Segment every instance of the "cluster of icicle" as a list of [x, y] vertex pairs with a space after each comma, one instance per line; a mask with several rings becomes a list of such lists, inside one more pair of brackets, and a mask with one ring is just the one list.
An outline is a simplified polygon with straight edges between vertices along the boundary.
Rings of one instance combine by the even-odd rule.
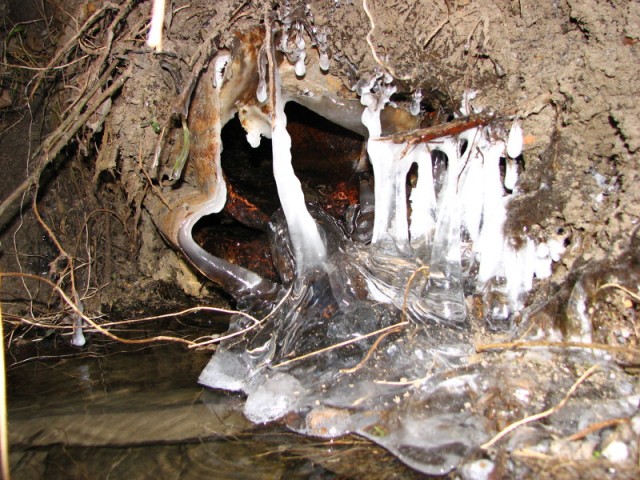
[[[522, 154], [523, 132], [517, 121], [512, 124], [506, 143], [488, 126], [473, 127], [454, 137], [443, 137], [429, 142], [412, 145], [381, 140], [380, 113], [395, 91], [388, 76], [379, 74], [357, 86], [364, 109], [362, 121], [369, 131], [367, 148], [375, 178], [375, 217], [372, 243], [392, 241], [402, 250], [410, 248], [422, 254], [430, 269], [429, 281], [423, 296], [415, 307], [427, 317], [458, 323], [466, 317], [463, 287], [463, 251], [469, 264], [465, 271], [475, 275], [476, 290], [484, 293], [488, 316], [494, 320], [506, 320], [513, 311], [522, 307], [523, 297], [531, 289], [534, 277], [545, 278], [551, 274], [551, 262], [558, 260], [563, 247], [560, 243], [537, 243], [528, 237], [518, 249], [505, 236], [503, 232], [509, 199], [517, 193], [518, 159]], [[407, 214], [406, 195], [407, 176], [414, 163], [418, 170], [417, 183], [410, 194], [411, 216]], [[471, 111], [474, 91], [464, 95], [460, 113], [465, 116], [479, 111]], [[446, 171], [433, 167], [439, 151], [447, 158]], [[500, 170], [501, 159], [506, 163], [504, 179]], [[436, 183], [441, 187], [437, 196], [435, 187]]]
[[[361, 121], [368, 131], [367, 149], [374, 176], [374, 191], [363, 185], [359, 210], [375, 220], [355, 223], [351, 237], [346, 237], [333, 217], [305, 204], [304, 192], [292, 166], [291, 139], [287, 131], [286, 98], [277, 68], [272, 70], [273, 119], [262, 133], [272, 138], [273, 171], [282, 208], [271, 220], [272, 257], [283, 281], [282, 288], [263, 303], [243, 304], [259, 317], [269, 312], [263, 321], [252, 325], [241, 314], [232, 317], [228, 333], [199, 377], [199, 383], [212, 388], [245, 393], [244, 415], [255, 424], [281, 420], [291, 429], [308, 435], [334, 437], [354, 432], [382, 445], [412, 467], [432, 475], [443, 475], [457, 466], [495, 433], [482, 408], [473, 408], [478, 398], [493, 398], [491, 409], [530, 408], [530, 391], [508, 382], [525, 374], [544, 392], [558, 387], [553, 379], [540, 376], [536, 369], [523, 373], [509, 356], [490, 362], [471, 362], [476, 353], [464, 328], [425, 328], [414, 323], [432, 322], [458, 327], [468, 318], [464, 294], [483, 292], [488, 322], [508, 321], [514, 311], [521, 309], [535, 277], [549, 277], [552, 263], [562, 251], [561, 245], [523, 237], [517, 249], [503, 233], [509, 200], [518, 193], [518, 158], [522, 154], [523, 132], [516, 121], [506, 136], [492, 126], [473, 127], [457, 135], [420, 143], [395, 143], [382, 136], [380, 115], [395, 91], [391, 78], [378, 72], [355, 86], [363, 107]], [[406, 288], [421, 265], [430, 271], [413, 290]], [[460, 113], [464, 116], [479, 112], [472, 110], [473, 93], [464, 96]], [[407, 192], [407, 177], [414, 164], [417, 168], [417, 183]], [[412, 110], [418, 113], [420, 95], [416, 93]], [[405, 307], [413, 326], [401, 321]], [[625, 404], [614, 412], [627, 412], [630, 407]], [[396, 332], [379, 342], [383, 332]], [[260, 136], [248, 134], [253, 144]], [[627, 385], [619, 382], [621, 396]], [[265, 68], [259, 67], [263, 85]], [[291, 56], [294, 65], [300, 57]]]
[[[245, 273], [241, 291], [251, 301], [242, 304], [263, 321], [252, 323], [243, 315], [232, 316], [228, 333], [197, 380], [204, 386], [246, 394], [243, 414], [255, 424], [280, 420], [290, 429], [308, 435], [333, 438], [354, 432], [383, 446], [409, 466], [430, 475], [443, 475], [458, 467], [462, 478], [487, 478], [495, 466], [488, 460], [475, 461], [480, 450], [496, 433], [495, 411], [504, 412], [506, 420], [538, 408], [536, 401], [576, 380], [568, 373], [581, 370], [593, 358], [535, 351], [525, 353], [524, 364], [568, 366], [549, 376], [550, 368], [523, 369], [512, 351], [479, 363], [467, 329], [460, 327], [468, 316], [465, 295], [482, 293], [487, 321], [508, 326], [513, 313], [521, 309], [535, 277], [547, 278], [563, 247], [558, 241], [542, 242], [522, 234], [516, 246], [503, 231], [510, 201], [518, 192], [518, 168], [523, 146], [523, 131], [516, 121], [507, 133], [492, 125], [473, 127], [459, 134], [422, 142], [395, 143], [382, 135], [380, 115], [395, 91], [391, 77], [378, 72], [355, 85], [363, 107], [360, 121], [368, 131], [367, 150], [375, 180], [373, 193], [367, 181], [361, 184], [360, 205], [352, 210], [348, 237], [332, 216], [306, 204], [302, 187], [294, 172], [285, 109], [287, 99], [277, 68], [270, 77], [274, 103], [271, 124], [247, 133], [251, 146], [257, 146], [261, 134], [272, 138], [273, 171], [283, 211], [274, 214], [270, 225], [272, 257], [283, 282], [260, 301], [259, 281]], [[550, 425], [531, 425], [526, 441], [538, 442], [551, 434], [568, 436], [579, 422], [586, 426], [602, 420], [603, 405], [590, 400], [572, 412], [549, 419]], [[637, 389], [623, 379], [620, 370], [610, 369], [612, 400], [607, 402], [605, 419], [625, 417], [638, 410]], [[280, 42], [292, 65], [304, 64], [302, 32], [297, 22], [284, 23], [288, 37]], [[266, 101], [266, 67], [260, 60], [258, 97]], [[474, 93], [465, 94], [459, 113], [463, 116], [479, 113], [471, 105]], [[407, 193], [407, 176], [417, 168], [417, 182]], [[423, 267], [429, 271], [413, 288], [411, 278]], [[420, 92], [415, 92], [411, 112], [420, 113]], [[215, 199], [207, 213], [219, 211], [224, 200]], [[423, 328], [422, 322], [437, 322], [445, 328]], [[297, 76], [304, 76], [303, 66], [295, 68]], [[192, 225], [186, 225], [180, 232], [189, 234]], [[220, 174], [217, 186], [225, 187]], [[575, 304], [584, 311], [585, 301]]]
[[[475, 275], [476, 292], [483, 293], [487, 315], [490, 321], [505, 322], [514, 311], [522, 308], [524, 295], [531, 289], [534, 277], [545, 278], [551, 274], [551, 263], [558, 260], [563, 246], [558, 243], [538, 243], [527, 237], [517, 249], [505, 236], [503, 232], [509, 198], [517, 194], [518, 158], [522, 153], [523, 133], [518, 121], [514, 122], [505, 143], [488, 125], [471, 128], [454, 137], [443, 137], [429, 142], [412, 145], [387, 141], [381, 137], [381, 112], [395, 91], [390, 76], [378, 73], [356, 85], [364, 107], [362, 121], [369, 133], [367, 148], [375, 179], [374, 203], [375, 210], [372, 245], [392, 244], [404, 256], [418, 256], [429, 268], [429, 279], [419, 297], [412, 302], [411, 309], [416, 316], [451, 324], [463, 323], [467, 315], [463, 289], [464, 275]], [[273, 143], [274, 172], [282, 205], [286, 216], [299, 272], [323, 264], [325, 249], [320, 234], [306, 207], [300, 185], [291, 166], [290, 139], [286, 130], [285, 101], [278, 92], [272, 137]], [[418, 180], [410, 195], [411, 214], [407, 209], [407, 176], [413, 165], [417, 166]], [[471, 115], [473, 93], [466, 93], [460, 111], [462, 115]], [[370, 295], [374, 301], [390, 302], [389, 298], [370, 282]], [[446, 169], [442, 164], [434, 170], [434, 160], [446, 156]], [[501, 177], [500, 162], [506, 163], [505, 174]]]

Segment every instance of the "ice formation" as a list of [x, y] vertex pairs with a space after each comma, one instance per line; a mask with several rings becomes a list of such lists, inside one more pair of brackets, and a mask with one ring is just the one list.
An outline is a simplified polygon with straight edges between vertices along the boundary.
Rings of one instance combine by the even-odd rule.
[[74, 321], [74, 326], [72, 338], [71, 343], [73, 346], [80, 347], [84, 346], [86, 343], [86, 339], [84, 335], [83, 328], [83, 322], [82, 318], [78, 317]]
[[[447, 473], [496, 432], [486, 415], [498, 400], [519, 410], [531, 407], [531, 389], [522, 385], [537, 385], [550, 391], [558, 387], [519, 370], [510, 356], [491, 362], [472, 362], [475, 351], [468, 339], [468, 300], [473, 294], [482, 299], [485, 319], [491, 328], [508, 330], [514, 313], [520, 310], [535, 278], [548, 277], [564, 246], [558, 240], [542, 241], [523, 235], [516, 246], [503, 234], [509, 200], [518, 193], [518, 165], [522, 151], [522, 128], [515, 122], [506, 137], [497, 126], [476, 126], [458, 134], [420, 143], [396, 143], [383, 136], [380, 116], [395, 90], [390, 77], [378, 71], [355, 86], [362, 104], [361, 121], [368, 132], [367, 151], [374, 175], [373, 189], [367, 181], [361, 182], [360, 205], [348, 214], [348, 235], [332, 216], [306, 201], [291, 163], [291, 140], [286, 128], [285, 102], [277, 67], [269, 74], [272, 114], [269, 133], [257, 125], [257, 131], [272, 137], [273, 168], [282, 208], [270, 221], [270, 246], [282, 285], [276, 286], [248, 271], [209, 256], [189, 238], [193, 224], [205, 214], [220, 210], [224, 201], [220, 188], [203, 211], [188, 218], [180, 231], [180, 245], [204, 272], [233, 284], [231, 288], [256, 318], [269, 316], [257, 325], [239, 314], [231, 320], [229, 334], [245, 333], [223, 341], [198, 380], [205, 386], [246, 393], [245, 416], [256, 423], [283, 420], [293, 431], [328, 438], [355, 432], [385, 446], [407, 464], [426, 473], [438, 475]], [[298, 76], [310, 74], [301, 70], [305, 60], [295, 21], [289, 22], [280, 43]], [[493, 464], [479, 460], [461, 469], [466, 478], [490, 476]], [[262, 51], [258, 60], [258, 98], [266, 101], [266, 68]], [[575, 289], [574, 318], [582, 318], [587, 298]], [[474, 92], [468, 92], [462, 101], [461, 115], [477, 113], [473, 108]], [[633, 410], [632, 401], [612, 407], [610, 418]], [[417, 168], [417, 184], [407, 192], [407, 177], [414, 164]], [[633, 389], [621, 379], [616, 385], [619, 394], [629, 396]], [[248, 138], [255, 147], [261, 135], [254, 132]], [[224, 181], [218, 165], [218, 187]], [[283, 19], [296, 17], [285, 9]], [[539, 361], [534, 351], [528, 361]], [[485, 399], [485, 406], [476, 405], [479, 398]]]
[[[423, 294], [409, 306], [418, 317], [456, 324], [462, 323], [467, 316], [463, 288], [463, 262], [468, 270], [477, 270], [475, 282], [478, 291], [488, 290], [487, 295], [499, 303], [488, 308], [490, 320], [506, 320], [510, 314], [522, 307], [523, 296], [532, 288], [534, 275], [544, 279], [551, 274], [551, 252], [546, 244], [526, 238], [523, 248], [515, 249], [504, 237], [503, 230], [509, 196], [503, 190], [514, 191], [517, 180], [517, 166], [511, 155], [519, 158], [522, 148], [522, 129], [516, 121], [511, 129], [506, 147], [503, 140], [497, 139], [489, 127], [470, 128], [456, 137], [445, 137], [417, 145], [387, 142], [381, 137], [380, 113], [395, 89], [379, 74], [359, 86], [362, 102], [366, 107], [362, 115], [362, 121], [369, 133], [367, 149], [375, 177], [375, 215], [372, 242], [378, 244], [390, 241], [402, 252], [413, 250], [430, 269], [429, 278]], [[410, 195], [411, 215], [406, 214], [406, 177], [413, 164], [418, 166], [418, 182]], [[436, 198], [433, 159], [438, 155], [446, 160], [446, 170], [438, 173], [441, 186]], [[468, 91], [463, 100], [462, 112], [467, 114], [475, 94]], [[505, 160], [508, 155], [505, 178], [501, 181], [500, 162]]]
[[275, 94], [274, 119], [272, 123], [273, 170], [283, 211], [286, 217], [297, 265], [299, 272], [303, 269], [322, 264], [325, 260], [325, 246], [315, 222], [307, 210], [304, 197], [300, 183], [294, 172], [291, 162], [291, 139], [286, 128], [286, 118], [284, 110], [285, 101], [282, 97], [278, 70], [274, 69]]
[[[465, 282], [475, 286], [487, 301], [490, 320], [505, 322], [520, 305], [536, 273], [549, 275], [551, 249], [528, 238], [522, 249], [514, 249], [502, 235], [508, 198], [500, 172], [500, 162], [505, 156], [505, 143], [486, 127], [472, 128], [455, 137], [446, 137], [415, 145], [391, 142], [382, 137], [380, 114], [395, 90], [389, 77], [377, 72], [357, 86], [363, 106], [361, 121], [368, 131], [367, 150], [375, 178], [373, 193], [365, 181], [362, 186], [360, 212], [352, 216], [351, 239], [347, 239], [334, 219], [317, 208], [307, 206], [299, 182], [291, 166], [291, 154], [278, 69], [272, 74], [275, 103], [271, 127], [274, 173], [283, 210], [272, 219], [271, 250], [284, 286], [273, 303], [253, 305], [255, 313], [266, 313], [278, 303], [278, 311], [267, 324], [247, 333], [242, 341], [223, 342], [198, 381], [206, 386], [247, 393], [244, 415], [258, 424], [288, 417], [291, 429], [315, 435], [336, 436], [355, 431], [384, 445], [409, 464], [429, 473], [443, 473], [454, 467], [465, 454], [487, 439], [487, 433], [480, 415], [459, 419], [459, 405], [470, 393], [488, 388], [492, 372], [469, 369], [465, 366], [472, 351], [459, 327], [467, 320], [465, 297]], [[417, 405], [398, 408], [397, 423], [382, 439], [373, 427], [384, 422], [379, 414], [412, 388], [395, 386], [400, 373], [414, 379], [443, 375], [452, 369], [463, 369], [454, 379], [421, 383], [414, 396]], [[435, 333], [420, 329], [409, 338], [389, 341], [372, 364], [351, 374], [372, 345], [376, 332], [393, 331], [405, 307], [411, 323], [439, 323], [445, 327]], [[410, 212], [407, 203], [407, 176], [414, 163], [418, 169], [418, 181], [410, 193]], [[407, 291], [406, 287], [413, 274], [423, 265], [429, 265], [429, 273]], [[419, 406], [441, 397], [448, 398], [452, 404], [434, 404], [428, 416]], [[233, 319], [230, 334], [248, 328], [245, 317]], [[424, 462], [408, 451], [426, 451], [433, 459]], [[344, 350], [332, 350], [333, 345], [349, 344]], [[466, 95], [464, 108], [469, 109], [470, 95]]]

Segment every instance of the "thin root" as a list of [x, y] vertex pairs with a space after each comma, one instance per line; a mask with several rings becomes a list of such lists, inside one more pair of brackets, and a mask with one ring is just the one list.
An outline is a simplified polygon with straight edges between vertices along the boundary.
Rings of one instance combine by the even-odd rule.
[[598, 287], [597, 292], [609, 288], [615, 288], [621, 290], [632, 298], [637, 302], [640, 302], [640, 295], [637, 294], [631, 291], [625, 287], [619, 284], [615, 283], [607, 283]]
[[578, 432], [569, 436], [564, 439], [570, 441], [576, 441], [582, 439], [590, 434], [600, 430], [621, 424], [630, 422], [629, 418], [615, 418], [603, 421], [592, 424]]

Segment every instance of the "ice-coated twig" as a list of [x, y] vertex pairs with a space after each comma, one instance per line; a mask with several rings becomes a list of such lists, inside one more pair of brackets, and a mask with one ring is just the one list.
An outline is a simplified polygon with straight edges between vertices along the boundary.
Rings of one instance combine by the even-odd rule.
[[272, 366], [271, 368], [277, 368], [297, 362], [332, 350], [346, 346], [389, 331], [409, 324], [409, 321], [402, 321], [397, 323], [357, 337], [346, 341], [340, 342], [318, 350], [282, 362]]

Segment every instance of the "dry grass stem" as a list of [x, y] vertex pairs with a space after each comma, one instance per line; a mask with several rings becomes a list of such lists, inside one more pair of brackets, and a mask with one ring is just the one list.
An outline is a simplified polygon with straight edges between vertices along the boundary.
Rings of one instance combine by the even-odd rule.
[[381, 342], [389, 335], [396, 330], [389, 330], [378, 338], [370, 348], [367, 353], [364, 357], [358, 364], [353, 367], [345, 369], [341, 369], [340, 372], [349, 374], [355, 372], [364, 366], [364, 365], [369, 359], [373, 354], [378, 347]]

